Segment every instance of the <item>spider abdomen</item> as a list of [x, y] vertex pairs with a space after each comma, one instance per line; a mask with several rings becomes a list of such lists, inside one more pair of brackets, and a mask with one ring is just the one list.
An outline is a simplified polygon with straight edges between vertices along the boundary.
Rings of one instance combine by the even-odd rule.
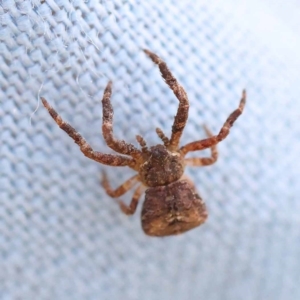
[[142, 210], [141, 221], [142, 219], [142, 227], [145, 233], [151, 236], [165, 236], [183, 233], [204, 223], [207, 218], [207, 212], [206, 207], [200, 196], [196, 193], [191, 185], [186, 180], [180, 180], [165, 186], [152, 187], [146, 190], [145, 199]]

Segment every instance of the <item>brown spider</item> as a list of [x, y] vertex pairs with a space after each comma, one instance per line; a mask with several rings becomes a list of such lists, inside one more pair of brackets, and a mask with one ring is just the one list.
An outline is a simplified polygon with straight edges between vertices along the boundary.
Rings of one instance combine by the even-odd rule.
[[[112, 84], [109, 80], [102, 99], [103, 112], [102, 133], [108, 146], [115, 151], [124, 155], [106, 154], [95, 151], [77, 131], [69, 124], [64, 121], [45, 99], [41, 98], [43, 104], [60, 128], [68, 134], [80, 148], [84, 155], [102, 164], [113, 166], [127, 166], [138, 172], [115, 190], [111, 188], [105, 173], [103, 174], [102, 185], [108, 195], [114, 198], [121, 196], [139, 182], [138, 186], [134, 193], [129, 207], [119, 199], [120, 209], [128, 216], [135, 213], [140, 196], [145, 192], [145, 200], [142, 208], [141, 221], [144, 232], [151, 236], [167, 236], [182, 233], [203, 224], [208, 216], [205, 204], [195, 189], [193, 184], [184, 174], [185, 166], [206, 166], [215, 163], [218, 157], [216, 145], [228, 136], [230, 128], [243, 111], [246, 99], [246, 93], [244, 89], [238, 108], [231, 113], [218, 134], [214, 135], [205, 127], [208, 138], [189, 143], [179, 148], [179, 141], [188, 118], [189, 102], [186, 92], [174, 77], [163, 60], [148, 50], [143, 50], [159, 68], [163, 78], [172, 90], [179, 101], [179, 105], [172, 128], [171, 138], [166, 137], [161, 129], [157, 128], [156, 132], [163, 143], [149, 148], [141, 135], [135, 136], [142, 149], [137, 148], [133, 145], [117, 139], [113, 136], [113, 109], [110, 101]], [[184, 158], [188, 152], [206, 149], [211, 148], [211, 157], [201, 158]]]

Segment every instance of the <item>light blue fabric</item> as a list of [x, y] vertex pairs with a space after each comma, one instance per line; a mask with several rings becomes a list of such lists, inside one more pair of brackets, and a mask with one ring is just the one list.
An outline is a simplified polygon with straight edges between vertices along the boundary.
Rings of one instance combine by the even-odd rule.
[[[0, 299], [127, 299], [254, 300], [258, 299], [293, 300], [300, 298], [300, 159], [300, 75], [300, 6], [298, 1], [271, 0], [225, 1], [98, 1], [7, 1], [0, 3]], [[114, 127], [116, 136], [134, 143], [136, 134], [142, 134], [150, 145], [159, 142], [154, 129], [159, 126], [169, 136], [178, 101], [163, 81], [156, 66], [142, 53], [141, 48], [148, 48], [162, 57], [187, 91], [190, 101], [190, 116], [181, 144], [205, 137], [201, 124], [205, 124], [216, 134], [230, 112], [237, 108], [243, 87], [247, 89], [248, 97], [244, 113], [237, 121], [228, 137], [219, 146], [219, 160], [215, 165], [205, 168], [189, 168], [187, 172], [208, 206], [209, 216], [206, 224], [181, 236], [159, 239], [144, 236], [140, 224], [140, 208], [132, 218], [121, 214], [116, 203], [106, 195], [99, 183], [101, 171], [106, 169], [112, 185], [116, 187], [134, 173], [126, 168], [108, 168], [85, 158], [70, 138], [55, 124], [39, 101], [41, 95], [98, 150], [111, 153], [101, 136], [101, 99], [107, 80], [113, 80]], [[129, 203], [132, 192], [121, 198]], [[192, 154], [203, 157], [210, 152]]]

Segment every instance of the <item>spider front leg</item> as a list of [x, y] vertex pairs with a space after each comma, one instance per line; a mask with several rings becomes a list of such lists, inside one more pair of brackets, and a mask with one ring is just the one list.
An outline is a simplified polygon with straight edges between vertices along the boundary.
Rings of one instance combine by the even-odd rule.
[[189, 104], [188, 98], [186, 92], [169, 70], [165, 62], [158, 56], [150, 51], [145, 49], [144, 51], [159, 68], [162, 76], [173, 92], [179, 101], [179, 105], [173, 124], [171, 137], [168, 145], [168, 149], [172, 151], [177, 151], [180, 139], [188, 118]]
[[134, 168], [135, 164], [134, 160], [130, 158], [124, 156], [108, 154], [104, 154], [93, 150], [92, 148], [80, 134], [69, 124], [63, 120], [60, 116], [49, 104], [42, 96], [41, 100], [43, 104], [48, 111], [51, 116], [60, 128], [66, 132], [74, 141], [80, 148], [80, 149], [84, 155], [91, 159], [103, 164], [113, 166], [128, 166]]
[[[185, 161], [186, 165], [191, 166], [207, 166], [212, 164], [216, 162], [218, 158], [218, 153], [216, 145], [215, 145], [210, 148], [211, 150], [211, 157], [197, 158], [189, 158], [185, 159]], [[212, 137], [213, 135], [211, 131], [205, 126], [204, 125], [204, 129], [208, 137]]]
[[187, 154], [188, 152], [201, 150], [215, 146], [218, 143], [223, 140], [228, 136], [230, 129], [239, 116], [242, 114], [245, 105], [246, 99], [246, 92], [244, 89], [242, 95], [239, 105], [239, 106], [236, 110], [231, 113], [225, 122], [220, 131], [218, 135], [212, 136], [206, 139], [201, 140], [190, 143], [180, 148], [180, 152], [183, 156]]
[[138, 156], [140, 155], [140, 151], [133, 145], [124, 141], [125, 140], [120, 140], [116, 139], [113, 135], [113, 110], [110, 99], [112, 92], [112, 83], [113, 82], [109, 81], [105, 89], [102, 101], [103, 112], [102, 129], [103, 136], [108, 146], [115, 151], [125, 155]]

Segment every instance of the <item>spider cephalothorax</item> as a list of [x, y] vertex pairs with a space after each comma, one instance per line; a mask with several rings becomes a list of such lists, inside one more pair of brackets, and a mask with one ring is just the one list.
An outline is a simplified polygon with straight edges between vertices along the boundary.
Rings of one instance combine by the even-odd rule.
[[[170, 139], [165, 136], [161, 129], [157, 128], [156, 131], [163, 143], [149, 148], [141, 135], [136, 137], [141, 149], [137, 148], [133, 145], [117, 139], [113, 135], [113, 111], [110, 100], [112, 87], [111, 80], [107, 85], [102, 99], [103, 115], [102, 130], [104, 139], [109, 147], [122, 155], [106, 154], [95, 151], [73, 127], [64, 121], [45, 99], [41, 98], [43, 103], [56, 123], [78, 144], [84, 155], [102, 164], [113, 166], [127, 166], [138, 172], [115, 190], [111, 188], [104, 172], [102, 184], [107, 194], [114, 198], [121, 196], [139, 182], [134, 192], [132, 200], [129, 206], [120, 200], [118, 201], [123, 212], [129, 215], [134, 213], [141, 195], [145, 191], [145, 199], [142, 210], [142, 227], [145, 233], [152, 236], [164, 236], [178, 234], [196, 227], [205, 222], [208, 214], [204, 203], [196, 191], [192, 182], [184, 174], [185, 166], [206, 166], [215, 163], [218, 156], [216, 145], [228, 136], [230, 128], [243, 111], [246, 99], [246, 91], [243, 92], [238, 108], [230, 114], [217, 135], [214, 135], [204, 126], [208, 138], [189, 143], [179, 148], [179, 141], [188, 118], [189, 103], [187, 95], [183, 88], [169, 70], [165, 62], [156, 55], [148, 50], [143, 50], [159, 68], [163, 77], [179, 101], [179, 105], [172, 128], [172, 133]], [[211, 156], [203, 158], [184, 158], [188, 152], [206, 149], [211, 148]]]
[[165, 146], [161, 145], [157, 145], [150, 148], [149, 155], [145, 159], [145, 160], [139, 167], [139, 176], [140, 180], [145, 186], [152, 187], [159, 186], [163, 186], [178, 180], [182, 177], [184, 170], [184, 160], [182, 156], [177, 152], [172, 152], [168, 150]]

